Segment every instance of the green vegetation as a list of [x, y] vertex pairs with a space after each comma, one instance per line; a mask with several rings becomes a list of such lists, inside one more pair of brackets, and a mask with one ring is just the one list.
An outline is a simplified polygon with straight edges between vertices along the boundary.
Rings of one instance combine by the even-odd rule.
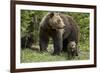
[[42, 62], [55, 61], [63, 61], [67, 59], [65, 57], [63, 53], [61, 56], [52, 56], [50, 53], [46, 52], [42, 53], [35, 51], [34, 51], [30, 49], [24, 49], [22, 52], [22, 56], [21, 60], [22, 58], [21, 62], [30, 62], [28, 63], [33, 62]]
[[[35, 48], [29, 49], [31, 48], [27, 48], [21, 49], [21, 62], [38, 62], [53, 61], [62, 61], [67, 60], [67, 54], [65, 53], [63, 53], [59, 56], [53, 56], [51, 55], [53, 47], [52, 48], [49, 44], [48, 51], [49, 52], [40, 53], [39, 50], [39, 44], [38, 46], [39, 37], [38, 39], [39, 33], [39, 24], [44, 15], [48, 12], [44, 11], [41, 11], [27, 10], [21, 10], [21, 37], [22, 37], [26, 35], [31, 32], [32, 33], [34, 37], [33, 36], [34, 41], [33, 46], [35, 46]], [[80, 38], [79, 45], [80, 51], [80, 55], [78, 60], [84, 60], [89, 59], [89, 50], [90, 52], [89, 47], [89, 28], [90, 30], [89, 25], [89, 15], [90, 17], [89, 13], [85, 13], [71, 12], [63, 12], [64, 14], [72, 16], [75, 21], [76, 21], [77, 25], [79, 25], [80, 29]], [[50, 44], [52, 44], [52, 40], [50, 40]], [[38, 49], [35, 49], [36, 48]]]
[[[61, 53], [61, 55], [60, 56], [56, 55], [54, 56], [50, 54], [54, 51], [50, 48], [53, 48], [52, 45], [49, 45], [48, 48], [48, 52], [42, 52], [44, 53], [39, 52], [39, 49], [35, 49], [37, 47], [38, 48], [38, 46], [34, 46], [36, 47], [31, 49], [28, 48], [22, 49], [21, 54], [21, 62], [25, 63], [28, 62], [26, 63], [39, 62], [43, 62], [56, 61], [64, 61], [68, 60], [68, 58], [67, 53]], [[84, 49], [81, 50], [82, 52], [81, 51], [78, 59], [77, 57], [73, 60], [84, 60], [89, 59], [89, 51], [85, 50], [85, 48], [89, 48], [87, 46], [85, 47], [86, 46], [82, 47], [83, 46], [79, 47]]]

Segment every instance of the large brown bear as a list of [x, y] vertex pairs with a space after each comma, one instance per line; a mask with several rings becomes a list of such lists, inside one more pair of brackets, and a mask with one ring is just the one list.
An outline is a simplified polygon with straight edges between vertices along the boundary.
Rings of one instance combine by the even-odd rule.
[[48, 15], [45, 15], [40, 23], [40, 27], [39, 32], [40, 30], [39, 35], [39, 39], [40, 51], [46, 51], [48, 46], [49, 38], [51, 37], [53, 41], [54, 49], [53, 55], [59, 55], [61, 51], [67, 51], [67, 46], [70, 41], [75, 41], [77, 47], [78, 45], [79, 36], [78, 38], [79, 34], [79, 29], [77, 24], [76, 26], [76, 24], [72, 18], [72, 17], [69, 16], [61, 13], [55, 12], [50, 12], [48, 13], [46, 14]]

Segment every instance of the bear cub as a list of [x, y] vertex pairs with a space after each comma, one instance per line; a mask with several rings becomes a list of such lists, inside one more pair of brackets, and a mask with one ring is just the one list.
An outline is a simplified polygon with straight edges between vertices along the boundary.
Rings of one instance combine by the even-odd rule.
[[68, 59], [74, 59], [76, 55], [77, 56], [78, 56], [78, 52], [75, 41], [70, 41], [67, 46]]

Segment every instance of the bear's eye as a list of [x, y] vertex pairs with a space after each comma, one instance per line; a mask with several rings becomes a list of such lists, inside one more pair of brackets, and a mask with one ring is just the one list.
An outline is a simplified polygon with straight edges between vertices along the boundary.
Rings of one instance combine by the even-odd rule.
[[59, 19], [57, 21], [59, 24], [61, 20]]

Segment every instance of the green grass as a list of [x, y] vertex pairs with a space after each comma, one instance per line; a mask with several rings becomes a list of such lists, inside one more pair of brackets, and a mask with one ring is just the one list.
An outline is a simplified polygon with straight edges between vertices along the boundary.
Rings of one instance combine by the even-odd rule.
[[42, 53], [34, 51], [30, 49], [26, 49], [22, 50], [21, 62], [25, 62], [23, 63], [28, 62], [40, 62], [53, 61], [61, 61], [66, 60], [65, 56], [63, 56], [63, 54], [60, 56], [52, 56], [50, 53], [46, 52]]
[[[21, 63], [26, 63], [39, 62], [43, 62], [56, 61], [67, 61], [68, 60], [67, 53], [61, 53], [61, 55], [60, 56], [56, 55], [56, 56], [51, 55], [52, 51], [53, 53], [53, 49], [52, 45], [49, 45], [48, 48], [48, 52], [46, 52], [40, 53], [39, 50], [39, 46], [33, 46], [36, 48], [28, 49], [30, 48], [25, 48], [21, 50]], [[80, 48], [79, 59], [75, 58], [75, 60], [85, 60], [89, 59], [89, 45], [86, 45], [82, 44], [84, 45], [80, 44]]]

